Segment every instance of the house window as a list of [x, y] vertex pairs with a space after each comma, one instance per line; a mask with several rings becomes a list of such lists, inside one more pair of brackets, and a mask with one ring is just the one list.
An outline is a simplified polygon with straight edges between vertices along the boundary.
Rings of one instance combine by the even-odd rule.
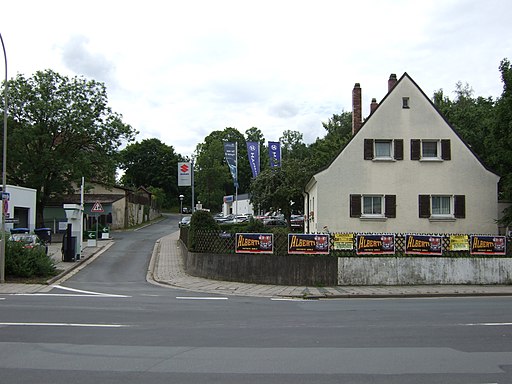
[[429, 141], [423, 140], [421, 143], [421, 158], [424, 159], [439, 159], [439, 152], [440, 152], [438, 148], [439, 141]]
[[362, 216], [379, 216], [383, 217], [383, 211], [382, 206], [383, 196], [372, 196], [362, 195]]
[[431, 215], [434, 216], [452, 216], [452, 196], [431, 196], [431, 208], [432, 206]]
[[375, 149], [375, 159], [392, 159], [392, 141], [390, 140], [375, 140], [374, 144], [375, 146], [374, 151]]
[[403, 139], [364, 139], [364, 149], [363, 154], [365, 160], [403, 160]]
[[442, 219], [465, 218], [465, 195], [419, 195], [419, 218]]
[[404, 109], [408, 109], [410, 108], [409, 103], [409, 97], [403, 97], [402, 100], [402, 106]]
[[396, 218], [396, 195], [366, 195], [352, 194], [350, 197], [350, 217], [356, 218], [367, 219], [376, 218], [374, 219], [391, 218]]
[[424, 139], [411, 139], [411, 160], [421, 160], [425, 161], [434, 160], [440, 161], [441, 160], [451, 160], [451, 143], [449, 139], [438, 140]]

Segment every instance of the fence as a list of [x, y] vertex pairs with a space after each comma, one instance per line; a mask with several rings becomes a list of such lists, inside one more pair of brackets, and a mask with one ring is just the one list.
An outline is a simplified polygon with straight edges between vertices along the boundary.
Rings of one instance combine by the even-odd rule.
[[[194, 245], [190, 250], [194, 252], [214, 254], [230, 254], [235, 253], [235, 234], [219, 230], [215, 231], [210, 230], [208, 231], [197, 231], [194, 241]], [[288, 232], [283, 230], [276, 230], [274, 233], [274, 250], [273, 254], [280, 256], [288, 255]], [[442, 257], [485, 257], [485, 255], [471, 255], [469, 251], [456, 251], [450, 250], [450, 234], [438, 234], [434, 236], [442, 236]], [[330, 251], [329, 256], [338, 257], [372, 257], [373, 255], [358, 255], [356, 251], [356, 233], [353, 234], [353, 245], [351, 250], [340, 250], [334, 249], [334, 234], [330, 233]], [[395, 234], [395, 250], [394, 254], [386, 255], [375, 255], [381, 257], [391, 256], [392, 257], [413, 257], [422, 255], [411, 255], [405, 253], [406, 243], [405, 245], [406, 234]], [[191, 245], [188, 243], [189, 227], [181, 227], [180, 239], [186, 244]], [[507, 237], [506, 255], [500, 257], [512, 257], [512, 237]]]

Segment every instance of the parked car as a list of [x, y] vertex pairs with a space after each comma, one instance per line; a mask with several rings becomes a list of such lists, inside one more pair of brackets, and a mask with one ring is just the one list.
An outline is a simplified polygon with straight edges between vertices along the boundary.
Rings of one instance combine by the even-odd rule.
[[40, 239], [37, 235], [24, 233], [15, 233], [10, 236], [10, 240], [13, 241], [19, 242], [23, 244], [24, 248], [31, 249], [35, 249], [39, 248], [47, 254], [48, 252], [48, 248]]
[[190, 225], [191, 217], [192, 216], [184, 216], [179, 222], [179, 227], [185, 227]]
[[291, 216], [290, 225], [292, 230], [296, 232], [303, 232], [304, 230], [304, 216], [302, 215], [293, 215]]
[[264, 218], [263, 223], [265, 226], [278, 227], [287, 227], [287, 223], [285, 220], [281, 219], [273, 218], [268, 218], [270, 219], [265, 219]]

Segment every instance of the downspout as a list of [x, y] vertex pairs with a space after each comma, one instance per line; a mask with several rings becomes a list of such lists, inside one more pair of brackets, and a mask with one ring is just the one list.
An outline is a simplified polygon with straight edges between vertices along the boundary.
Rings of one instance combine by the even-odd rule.
[[[308, 192], [305, 190], [302, 192], [306, 195], [307, 195], [305, 211], [304, 216], [304, 233], [309, 233], [309, 200], [310, 196]], [[306, 228], [307, 225], [307, 230]]]

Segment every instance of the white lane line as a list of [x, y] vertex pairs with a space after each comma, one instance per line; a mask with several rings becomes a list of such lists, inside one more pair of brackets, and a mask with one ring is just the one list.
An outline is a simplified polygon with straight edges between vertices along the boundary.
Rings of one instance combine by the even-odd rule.
[[129, 296], [103, 293], [90, 291], [75, 289], [58, 285], [53, 285], [52, 288], [56, 288], [68, 291], [77, 293], [78, 294], [83, 294], [97, 296], [106, 297], [110, 297], [127, 298], [131, 296]]
[[226, 297], [203, 297], [185, 296], [178, 296], [180, 297], [176, 297], [176, 299], [181, 300], [228, 300], [228, 298]]
[[108, 328], [116, 328], [129, 327], [129, 325], [115, 324], [98, 324], [76, 323], [48, 323], [36, 322], [32, 323], [12, 322], [0, 322], [0, 326], [42, 326], [65, 327], [85, 327]]
[[469, 326], [512, 326], [512, 322], [503, 322], [501, 323], [472, 323], [462, 324], [460, 325]]

